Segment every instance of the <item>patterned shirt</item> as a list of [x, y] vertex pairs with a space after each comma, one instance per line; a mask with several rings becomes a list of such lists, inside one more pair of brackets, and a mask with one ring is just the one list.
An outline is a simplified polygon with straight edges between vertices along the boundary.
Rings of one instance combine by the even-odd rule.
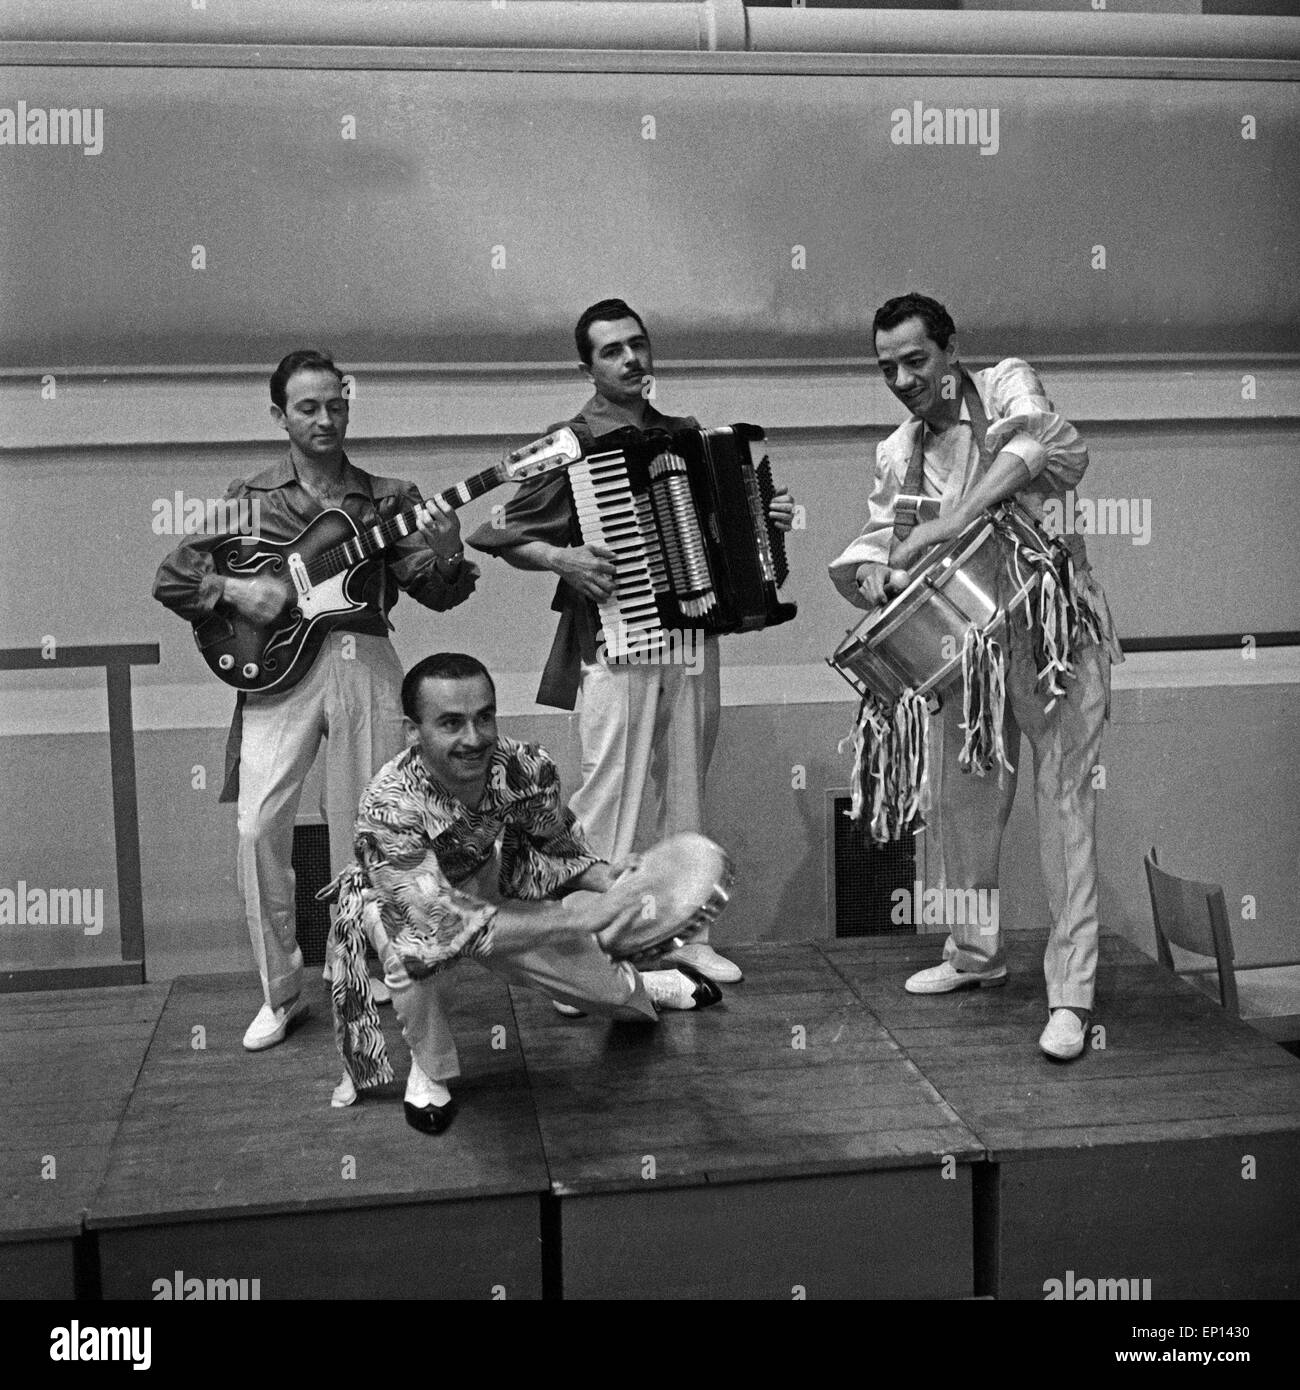
[[456, 887], [474, 879], [499, 853], [498, 892], [500, 898], [535, 901], [555, 896], [601, 858], [592, 851], [562, 798], [558, 771], [545, 749], [501, 736], [490, 762], [483, 799], [477, 809], [469, 809], [432, 776], [418, 748], [409, 748], [380, 769], [362, 798], [355, 827], [356, 861], [324, 893], [339, 896], [333, 990], [336, 1037], [346, 1066], [358, 1087], [379, 1085], [393, 1077], [366, 977], [367, 918], [376, 916], [411, 977], [417, 979], [447, 968], [463, 956], [489, 955], [497, 907]]

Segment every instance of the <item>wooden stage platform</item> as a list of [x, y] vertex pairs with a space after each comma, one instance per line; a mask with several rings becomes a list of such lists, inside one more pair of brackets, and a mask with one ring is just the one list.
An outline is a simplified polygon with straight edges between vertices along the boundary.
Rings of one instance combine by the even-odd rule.
[[[1045, 1019], [1040, 934], [1012, 936], [1008, 987], [921, 999], [902, 992], [905, 974], [938, 958], [936, 936], [735, 948], [747, 978], [709, 1011], [665, 1015], [657, 1028], [558, 1017], [545, 1000], [466, 964], [453, 974], [453, 1017], [462, 1059], [461, 1112], [446, 1135], [423, 1138], [402, 1122], [400, 1084], [345, 1111], [328, 1107], [339, 1072], [322, 983], [312, 981], [313, 1016], [280, 1047], [251, 1056], [239, 1044], [258, 999], [252, 976], [208, 976], [155, 985], [7, 996], [0, 1014], [4, 1131], [0, 1144], [0, 1297], [517, 1298], [1043, 1298], [1052, 1281], [1150, 1281], [1150, 1298], [1294, 1298], [1300, 1287], [1300, 1062], [1117, 938], [1104, 939], [1093, 1047], [1067, 1067], [1040, 1056], [1035, 1041]], [[391, 1010], [381, 1010], [400, 1075], [407, 1059]]]

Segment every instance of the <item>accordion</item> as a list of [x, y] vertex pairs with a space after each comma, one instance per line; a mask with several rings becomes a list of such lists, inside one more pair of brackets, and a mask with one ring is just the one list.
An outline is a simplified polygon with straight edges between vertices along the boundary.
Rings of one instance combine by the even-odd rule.
[[754, 465], [750, 446], [764, 439], [764, 431], [746, 423], [724, 428], [645, 432], [625, 430], [599, 440], [601, 449], [569, 465], [568, 476], [583, 542], [605, 546], [615, 553], [615, 592], [610, 600], [599, 605], [605, 660], [615, 662], [662, 661], [674, 634], [689, 628], [717, 634], [752, 631], [792, 620], [798, 607], [776, 596], [788, 573], [783, 534], [768, 521], [768, 507], [775, 490], [767, 456]]

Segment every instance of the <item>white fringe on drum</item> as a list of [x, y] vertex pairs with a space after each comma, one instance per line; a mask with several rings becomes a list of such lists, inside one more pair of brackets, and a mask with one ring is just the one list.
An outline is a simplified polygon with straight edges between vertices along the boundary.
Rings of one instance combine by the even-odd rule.
[[1074, 676], [1073, 654], [1094, 642], [1105, 646], [1114, 665], [1124, 660], [1106, 602], [1089, 569], [1078, 570], [1067, 546], [1056, 544], [1051, 559], [1030, 549], [1014, 536], [1012, 559], [1017, 587], [1024, 583], [1024, 564], [1038, 571], [1041, 580], [1036, 592], [1027, 599], [1040, 689], [1052, 697], [1045, 708], [1050, 712], [1057, 700], [1066, 694], [1064, 680]]
[[[891, 842], [922, 819], [931, 798], [925, 752], [930, 717], [926, 698], [908, 690], [891, 706], [870, 693], [863, 696], [854, 733], [840, 743], [841, 754], [852, 742], [854, 755], [851, 816], [856, 823], [866, 815], [870, 837], [877, 843]], [[1049, 697], [1048, 711], [1067, 693], [1065, 683], [1075, 675], [1074, 655], [1094, 642], [1104, 647], [1114, 665], [1124, 660], [1106, 601], [1089, 568], [1077, 568], [1069, 548], [1058, 541], [1051, 546], [1051, 555], [1030, 548], [1010, 526], [1002, 532], [1010, 542], [1015, 591], [1021, 591], [1031, 570], [1038, 573], [1039, 583], [1024, 600], [1033, 642], [1038, 688]], [[962, 772], [983, 776], [996, 766], [1001, 774], [1012, 771], [1004, 741], [1006, 653], [993, 634], [972, 626], [966, 632], [962, 653], [962, 725], [965, 735], [958, 762]]]
[[982, 777], [995, 766], [1009, 772], [1014, 770], [1007, 760], [1003, 727], [1005, 703], [1006, 662], [1004, 652], [992, 635], [972, 625], [966, 632], [962, 654], [963, 710], [962, 728], [966, 735], [958, 759], [960, 771]]
[[929, 786], [926, 763], [926, 746], [930, 717], [926, 698], [907, 690], [892, 708], [869, 693], [863, 697], [854, 732], [839, 744], [841, 754], [852, 741], [854, 756], [851, 815], [856, 823], [868, 812], [868, 832], [876, 844], [895, 840], [921, 818], [928, 807]]

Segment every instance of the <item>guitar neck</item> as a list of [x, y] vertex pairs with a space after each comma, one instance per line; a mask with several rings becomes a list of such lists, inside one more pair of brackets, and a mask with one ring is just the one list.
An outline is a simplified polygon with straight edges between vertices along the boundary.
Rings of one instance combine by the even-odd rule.
[[[400, 512], [388, 520], [370, 528], [360, 528], [357, 536], [323, 552], [308, 565], [308, 572], [314, 584], [374, 557], [404, 538], [418, 534], [417, 515], [421, 507], [411, 507]], [[500, 485], [505, 475], [502, 465], [498, 464], [459, 483], [421, 504], [426, 507], [435, 502], [457, 509]]]

